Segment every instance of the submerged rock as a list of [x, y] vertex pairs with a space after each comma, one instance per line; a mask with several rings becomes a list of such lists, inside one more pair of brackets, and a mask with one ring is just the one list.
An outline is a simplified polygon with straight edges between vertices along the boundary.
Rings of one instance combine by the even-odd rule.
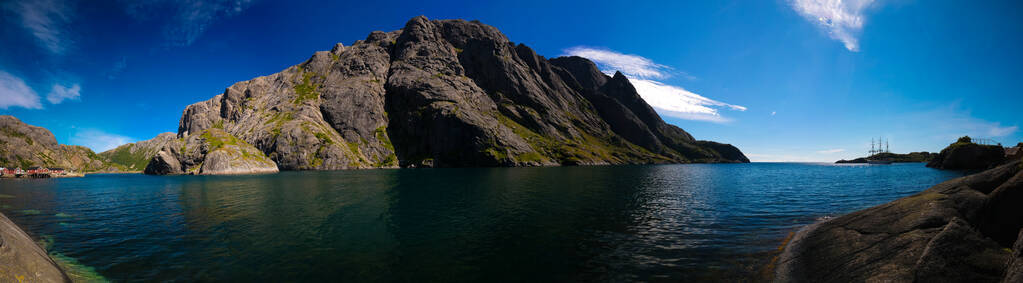
[[187, 106], [179, 123], [178, 138], [187, 138], [210, 128], [220, 128], [261, 150], [283, 170], [320, 170], [392, 167], [534, 166], [556, 165], [713, 162], [750, 162], [740, 151], [731, 145], [697, 140], [680, 128], [665, 123], [639, 95], [622, 73], [609, 78], [588, 60], [574, 56], [548, 60], [522, 44], [513, 44], [496, 28], [473, 21], [453, 20], [430, 20], [418, 16], [408, 21], [403, 29], [390, 32], [375, 31], [348, 47], [338, 43], [329, 51], [316, 52], [309, 60], [274, 74], [234, 84], [212, 99]]
[[172, 140], [154, 155], [145, 169], [144, 173], [154, 175], [190, 174], [203, 175], [243, 174], [272, 173], [279, 172], [276, 164], [257, 149], [252, 146], [222, 130], [215, 128], [210, 128], [184, 139]]
[[1014, 243], [1019, 247], [1019, 232], [1023, 225], [1019, 208], [1011, 209], [1009, 204], [1019, 204], [1023, 185], [1019, 160], [980, 173], [947, 181], [912, 196], [808, 226], [798, 232], [784, 249], [778, 260], [775, 276], [776, 281], [787, 282], [932, 282], [941, 281], [964, 282], [1019, 282], [1019, 265], [1015, 259], [1019, 257], [1017, 246], [1015, 254], [1010, 249]]

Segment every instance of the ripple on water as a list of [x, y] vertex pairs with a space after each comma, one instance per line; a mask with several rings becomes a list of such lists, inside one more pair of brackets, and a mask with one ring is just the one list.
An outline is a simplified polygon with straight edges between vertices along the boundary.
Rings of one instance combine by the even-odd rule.
[[328, 172], [283, 172], [277, 175], [156, 177], [140, 175], [91, 175], [85, 178], [57, 179], [46, 182], [12, 182], [0, 187], [0, 209], [33, 235], [51, 235], [48, 250], [91, 272], [114, 281], [292, 281], [489, 281], [493, 280], [526, 281], [743, 281], [756, 274], [777, 250], [783, 239], [800, 226], [903, 197], [960, 174], [926, 168], [921, 163], [886, 166], [836, 166], [825, 164], [792, 164], [764, 163], [542, 168], [367, 170]]

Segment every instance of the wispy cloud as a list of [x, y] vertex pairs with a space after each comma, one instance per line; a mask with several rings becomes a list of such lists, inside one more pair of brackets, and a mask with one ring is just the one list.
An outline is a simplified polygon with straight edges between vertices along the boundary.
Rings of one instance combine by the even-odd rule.
[[195, 42], [208, 28], [212, 24], [219, 19], [236, 15], [242, 12], [252, 4], [253, 0], [214, 0], [210, 1], [196, 0], [151, 0], [147, 1], [124, 1], [125, 10], [131, 16], [140, 20], [148, 20], [154, 17], [167, 17], [168, 22], [163, 25], [163, 32], [167, 46], [188, 46]]
[[0, 108], [7, 109], [10, 107], [21, 107], [31, 109], [41, 109], [42, 106], [39, 95], [34, 91], [20, 78], [0, 70]]
[[664, 115], [690, 120], [696, 120], [716, 122], [728, 122], [731, 120], [721, 116], [717, 108], [725, 108], [740, 111], [745, 111], [747, 107], [725, 103], [710, 99], [677, 86], [667, 85], [657, 81], [642, 79], [630, 79], [630, 81], [645, 101]]
[[70, 140], [71, 144], [86, 146], [96, 152], [101, 152], [115, 148], [118, 146], [136, 141], [129, 137], [109, 133], [95, 129], [81, 129], [74, 133]]
[[695, 81], [695, 77], [685, 73], [673, 71], [671, 67], [657, 63], [647, 58], [638, 55], [626, 54], [607, 49], [587, 47], [573, 47], [564, 50], [566, 55], [583, 57], [594, 61], [603, 72], [610, 74], [619, 71], [626, 75], [643, 99], [662, 115], [684, 119], [722, 123], [732, 120], [722, 116], [718, 110], [723, 109], [745, 111], [747, 107], [725, 103], [708, 98], [688, 90], [680, 86], [669, 85], [657, 80], [669, 78], [672, 73], [679, 73], [684, 78]]
[[75, 83], [69, 88], [59, 84], [54, 84], [51, 91], [47, 96], [47, 100], [52, 104], [58, 104], [66, 100], [79, 100], [81, 88], [79, 84]]
[[595, 62], [604, 70], [616, 70], [632, 77], [662, 79], [669, 77], [668, 72], [671, 68], [664, 65], [658, 64], [647, 58], [636, 55], [620, 53], [612, 50], [579, 46], [566, 49], [564, 52], [568, 55], [577, 56], [587, 58]]
[[847, 49], [854, 52], [859, 50], [859, 36], [866, 20], [863, 12], [876, 1], [874, 0], [791, 0], [791, 4], [794, 10], [811, 22], [826, 30], [831, 38], [841, 41]]
[[66, 26], [70, 23], [72, 12], [66, 1], [46, 0], [24, 0], [22, 1], [14, 1], [3, 4], [3, 8], [20, 17], [22, 27], [31, 32], [41, 46], [50, 52], [56, 54], [61, 54], [65, 52], [70, 44], [68, 35], [65, 31]]
[[846, 150], [844, 149], [831, 149], [827, 150], [823, 150], [817, 151], [817, 153], [822, 154], [832, 154], [836, 153], [843, 152]]

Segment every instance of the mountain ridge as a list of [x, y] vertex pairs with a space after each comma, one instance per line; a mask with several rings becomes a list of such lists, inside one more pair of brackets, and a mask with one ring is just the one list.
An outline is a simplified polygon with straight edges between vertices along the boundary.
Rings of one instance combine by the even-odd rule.
[[283, 170], [326, 170], [362, 168], [502, 166], [531, 166], [713, 162], [750, 162], [735, 146], [696, 139], [680, 128], [666, 123], [640, 96], [622, 73], [607, 77], [588, 59], [577, 57], [543, 58], [524, 44], [514, 44], [495, 28], [475, 21], [453, 20], [429, 20], [421, 16], [409, 20], [403, 29], [389, 32], [376, 31], [347, 47], [339, 43], [329, 51], [317, 51], [309, 60], [276, 73], [236, 83], [210, 99], [187, 106], [182, 115], [177, 135], [181, 139], [210, 128], [219, 128], [261, 150]]

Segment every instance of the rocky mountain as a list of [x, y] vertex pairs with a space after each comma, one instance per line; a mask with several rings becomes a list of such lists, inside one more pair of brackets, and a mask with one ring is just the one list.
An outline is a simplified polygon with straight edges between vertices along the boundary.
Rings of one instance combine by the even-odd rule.
[[111, 164], [88, 148], [81, 146], [66, 145], [58, 144], [54, 135], [47, 129], [26, 124], [13, 116], [0, 115], [0, 167], [17, 167], [26, 168], [34, 166], [51, 167], [58, 167], [83, 172], [110, 171], [117, 171], [117, 167]]
[[947, 181], [915, 195], [808, 226], [797, 233], [785, 247], [777, 262], [775, 282], [1021, 282], [1023, 278], [1023, 261], [1020, 251], [1023, 246], [1023, 212], [1018, 206], [1023, 202], [1023, 162], [1015, 160], [995, 168], [976, 174]]
[[220, 128], [261, 150], [284, 170], [323, 170], [357, 168], [399, 167], [528, 166], [555, 165], [715, 162], [749, 162], [742, 152], [730, 145], [697, 140], [680, 128], [665, 123], [639, 95], [624, 75], [605, 76], [591, 61], [577, 57], [545, 59], [525, 45], [512, 43], [496, 28], [473, 21], [453, 20], [431, 20], [416, 16], [403, 29], [390, 32], [377, 31], [347, 47], [339, 43], [332, 50], [316, 52], [309, 60], [278, 73], [234, 84], [212, 99], [187, 106], [179, 123], [178, 138], [184, 138], [211, 128]]
[[236, 174], [273, 173], [279, 172], [276, 164], [265, 156], [261, 151], [218, 128], [210, 128], [182, 140], [172, 139], [155, 154], [145, 168], [145, 174], [163, 175], [174, 174], [213, 175]]
[[880, 153], [872, 155], [868, 157], [862, 157], [850, 160], [839, 160], [834, 163], [868, 163], [868, 159], [873, 160], [890, 160], [897, 163], [907, 163], [928, 162], [938, 156], [938, 153], [922, 152], [913, 152], [905, 154], [891, 153]]
[[983, 145], [974, 143], [969, 136], [964, 136], [941, 151], [938, 156], [929, 162], [926, 166], [941, 169], [960, 169], [964, 170], [987, 169], [1004, 162], [1006, 153], [1002, 146], [994, 145]]
[[163, 133], [152, 139], [118, 146], [117, 148], [102, 152], [98, 154], [102, 158], [116, 165], [123, 171], [143, 171], [152, 157], [161, 149], [172, 141], [177, 139], [176, 133], [167, 133]]

